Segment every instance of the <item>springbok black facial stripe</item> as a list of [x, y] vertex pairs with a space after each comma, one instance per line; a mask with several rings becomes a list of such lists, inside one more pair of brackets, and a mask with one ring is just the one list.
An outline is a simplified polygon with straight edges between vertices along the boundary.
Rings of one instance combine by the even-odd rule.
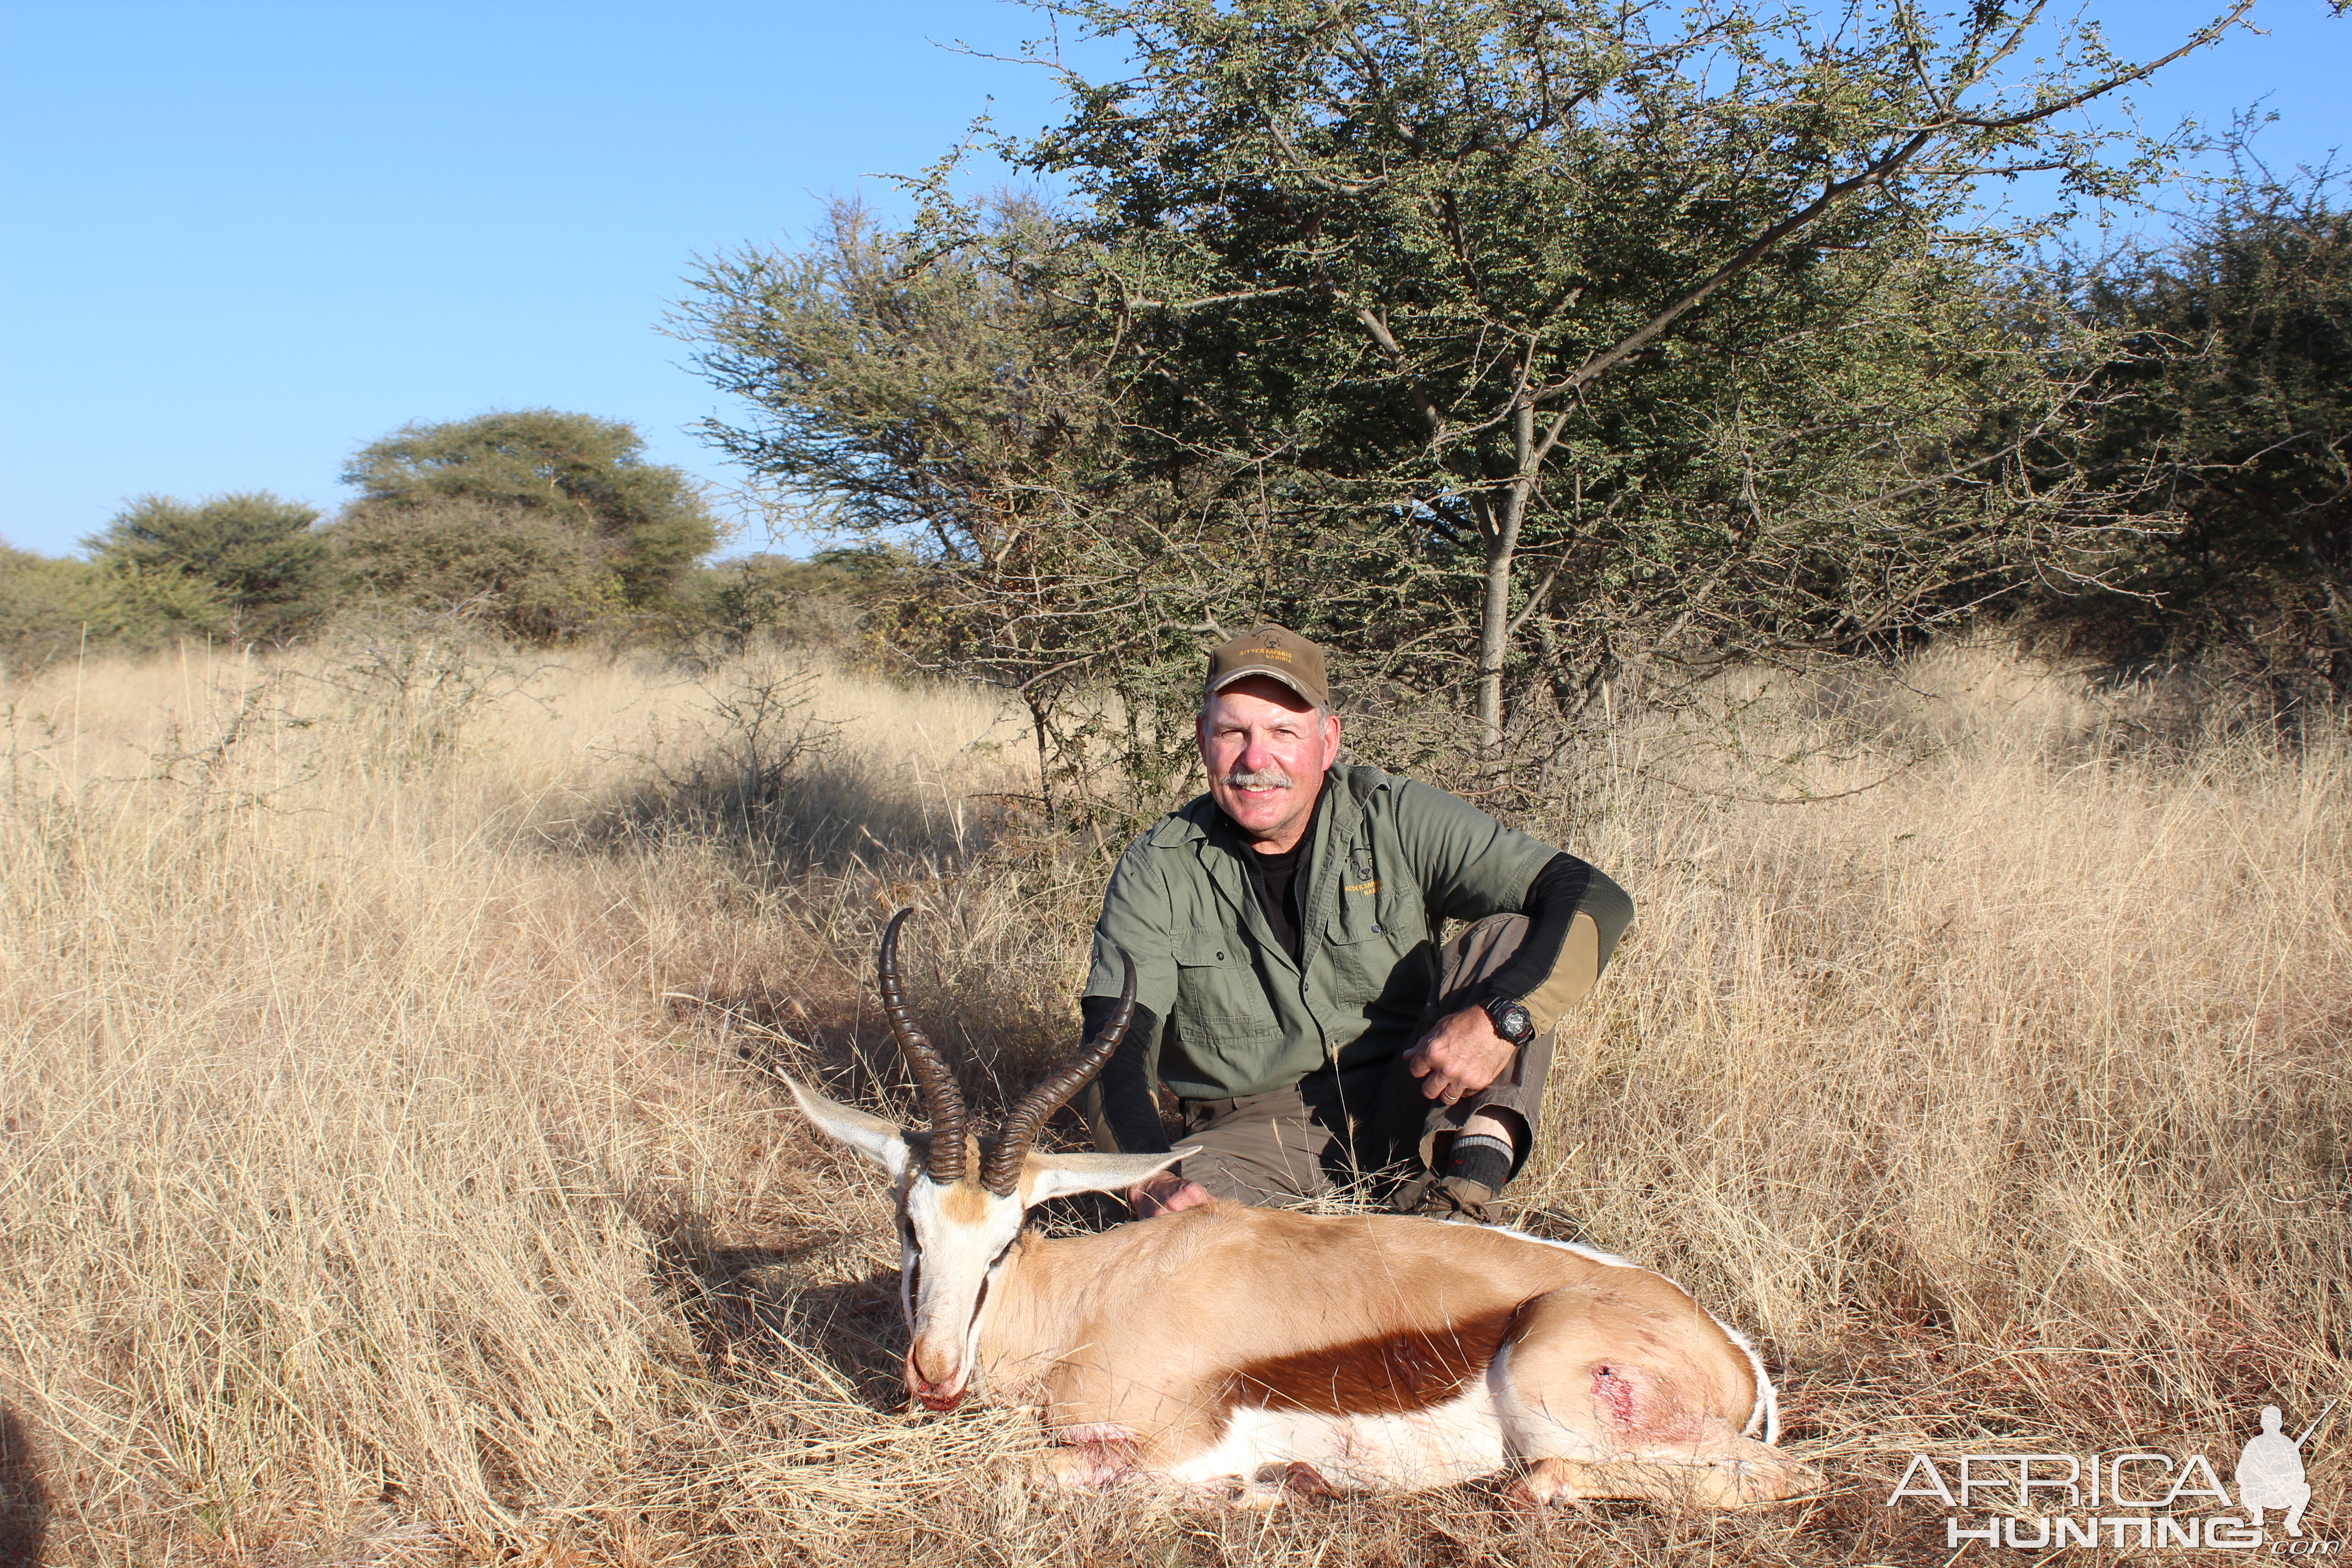
[[[903, 1268], [904, 1287], [910, 1322], [920, 1296], [922, 1256], [911, 1220], [901, 1220], [901, 1227], [908, 1258]], [[976, 1324], [984, 1307], [994, 1273], [1002, 1267], [1021, 1238], [1017, 1233], [995, 1256], [987, 1266], [968, 1327]]]
[[982, 1283], [977, 1294], [970, 1324], [976, 1325], [984, 1307], [994, 1275], [1021, 1238], [1017, 1235], [992, 1259], [984, 1274]]

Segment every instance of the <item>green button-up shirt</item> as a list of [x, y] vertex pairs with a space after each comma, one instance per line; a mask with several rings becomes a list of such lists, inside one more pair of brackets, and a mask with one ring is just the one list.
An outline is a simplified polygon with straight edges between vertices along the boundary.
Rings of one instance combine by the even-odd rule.
[[1152, 1072], [1183, 1099], [1226, 1099], [1259, 1093], [1293, 1083], [1328, 1063], [1348, 1069], [1385, 1060], [1408, 1047], [1435, 976], [1435, 941], [1445, 921], [1519, 912], [1531, 881], [1558, 851], [1444, 791], [1368, 766], [1334, 766], [1317, 819], [1299, 899], [1303, 970], [1268, 926], [1242, 858], [1254, 852], [1207, 795], [1171, 814], [1127, 848], [1112, 876], [1097, 928], [1087, 994], [1117, 996], [1121, 985], [1120, 947], [1136, 961], [1139, 1001], [1162, 1021]]

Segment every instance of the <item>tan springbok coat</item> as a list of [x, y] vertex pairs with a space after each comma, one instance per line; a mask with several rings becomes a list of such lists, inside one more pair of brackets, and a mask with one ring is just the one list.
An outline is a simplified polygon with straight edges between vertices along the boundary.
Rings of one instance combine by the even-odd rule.
[[[1084, 1237], [1047, 1239], [1023, 1230], [1026, 1209], [1049, 1195], [1125, 1188], [1182, 1156], [1022, 1155], [1016, 1191], [999, 1194], [967, 1177], [941, 1184], [927, 1170], [928, 1139], [793, 1086], [815, 1124], [889, 1171], [901, 1222], [910, 1394], [934, 1409], [952, 1408], [976, 1384], [994, 1398], [1037, 1404], [1060, 1447], [1052, 1468], [1067, 1484], [1146, 1482], [1263, 1500], [1286, 1488], [1395, 1490], [1441, 1486], [1522, 1464], [1516, 1498], [1538, 1507], [1562, 1498], [1630, 1497], [1738, 1507], [1811, 1490], [1818, 1475], [1778, 1451], [1774, 1392], [1754, 1351], [1669, 1279], [1618, 1258], [1507, 1230], [1409, 1217], [1320, 1215], [1216, 1204]], [[972, 1139], [967, 1169], [987, 1152]]]

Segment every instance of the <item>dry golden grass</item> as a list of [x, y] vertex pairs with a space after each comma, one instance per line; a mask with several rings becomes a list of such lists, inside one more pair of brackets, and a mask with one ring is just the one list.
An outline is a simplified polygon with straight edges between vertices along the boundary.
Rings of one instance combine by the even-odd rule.
[[[2346, 1040], [2352, 1036], [2352, 744], [2146, 734], [2161, 693], [2089, 698], [2077, 681], [1976, 650], [1937, 656], [1891, 680], [1727, 687], [1712, 717], [1625, 715], [1542, 828], [1618, 875], [1643, 910], [1592, 1008], [1573, 1025], [1524, 1217], [1663, 1265], [1762, 1342], [1781, 1379], [1791, 1445], [1831, 1468], [1826, 1498], [1752, 1517], [1601, 1507], [1542, 1533], [1497, 1514], [1491, 1490], [1299, 1507], [1269, 1520], [1034, 1493], [1022, 1479], [1035, 1425], [1014, 1410], [909, 1417], [898, 1400], [895, 1260], [871, 1181], [797, 1124], [761, 1068], [790, 1063], [870, 1102], [905, 1095], [865, 993], [877, 918], [910, 900], [929, 911], [908, 936], [917, 1003], [986, 1100], [1067, 1044], [1099, 856], [1009, 852], [1003, 794], [1022, 787], [1023, 731], [983, 700], [751, 659], [704, 672], [593, 660], [541, 670], [398, 643], [356, 644], [276, 664], [188, 658], [58, 671], [0, 695], [0, 1551], [59, 1563], [1453, 1563], [1940, 1560], [1925, 1515], [1879, 1506], [1911, 1448], [2019, 1441], [2078, 1452], [2128, 1441], [2229, 1452], [2265, 1400], [2306, 1413], [2344, 1389]], [[2315, 1522], [2336, 1517], [2344, 1470], [2326, 1433], [2311, 1450]]]

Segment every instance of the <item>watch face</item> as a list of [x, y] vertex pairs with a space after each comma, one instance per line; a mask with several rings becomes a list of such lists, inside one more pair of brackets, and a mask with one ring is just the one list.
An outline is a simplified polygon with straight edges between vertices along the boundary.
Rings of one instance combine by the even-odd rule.
[[1523, 1044], [1533, 1034], [1532, 1018], [1525, 1007], [1516, 1003], [1507, 1003], [1487, 1008], [1498, 1036], [1514, 1044]]

